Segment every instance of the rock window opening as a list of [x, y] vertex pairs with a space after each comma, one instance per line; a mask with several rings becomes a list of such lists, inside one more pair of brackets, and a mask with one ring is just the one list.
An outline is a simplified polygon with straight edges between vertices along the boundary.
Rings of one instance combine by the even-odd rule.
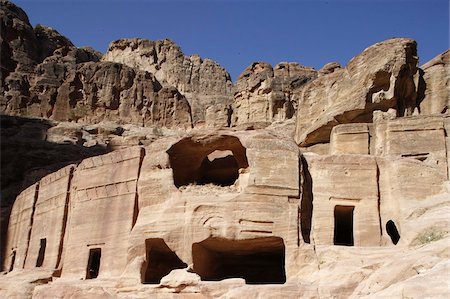
[[210, 238], [198, 243], [193, 244], [192, 250], [193, 258], [193, 270], [205, 281], [218, 281], [230, 278], [244, 278], [247, 284], [282, 284], [286, 282], [285, 267], [285, 247], [282, 238], [274, 237], [261, 238], [242, 240], [230, 240], [218, 238]]
[[38, 254], [37, 262], [36, 263], [36, 267], [41, 267], [43, 264], [45, 256], [46, 246], [46, 238], [42, 238], [44, 239], [40, 239], [40, 246]]
[[339, 245], [352, 246], [354, 245], [353, 226], [353, 222], [354, 206], [342, 206], [336, 205], [334, 211], [334, 218], [335, 222], [334, 231], [334, 245]]
[[393, 244], [395, 245], [399, 242], [400, 238], [400, 237], [399, 233], [395, 224], [392, 220], [389, 220], [386, 224], [386, 231], [387, 233], [390, 237]]
[[98, 277], [100, 267], [101, 255], [101, 248], [92, 248], [94, 249], [90, 249], [89, 254], [88, 264], [86, 274], [86, 279], [94, 279]]
[[239, 176], [239, 168], [238, 164], [236, 160], [230, 151], [216, 151], [205, 157], [201, 165], [199, 177], [200, 179], [198, 183], [203, 184], [208, 184], [210, 183], [221, 186], [228, 186], [233, 185], [236, 180]]
[[143, 277], [142, 282], [149, 284], [160, 284], [161, 278], [165, 276], [175, 269], [180, 269], [188, 267], [166, 244], [163, 239], [154, 238], [152, 239], [148, 239], [145, 241], [146, 249], [146, 262], [144, 265]]
[[225, 135], [210, 135], [212, 136], [194, 138], [190, 137], [183, 139], [171, 147], [167, 152], [169, 156], [170, 164], [173, 171], [173, 177], [175, 186], [180, 187], [192, 184], [196, 185], [213, 184], [220, 186], [229, 186], [234, 184], [239, 177], [239, 169], [247, 168], [249, 166], [246, 155], [246, 150], [237, 137]]
[[9, 273], [10, 272], [14, 269], [14, 267], [16, 256], [16, 251], [15, 249], [12, 253], [11, 261], [9, 269]]

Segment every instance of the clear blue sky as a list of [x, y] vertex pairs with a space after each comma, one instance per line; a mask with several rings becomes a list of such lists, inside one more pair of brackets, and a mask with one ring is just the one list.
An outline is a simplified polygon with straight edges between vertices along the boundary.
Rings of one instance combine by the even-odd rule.
[[197, 54], [204, 58], [211, 58], [228, 70], [234, 80], [249, 65], [255, 61], [264, 61], [274, 65], [282, 61], [293, 61], [319, 69], [327, 62], [336, 61], [344, 65], [354, 56], [370, 45], [392, 37], [409, 37], [418, 40], [421, 64], [449, 48], [449, 0], [323, 0], [309, 1], [205, 0], [201, 1], [185, 0], [152, 1], [136, 0], [80, 0], [76, 1], [64, 0], [12, 0], [26, 11], [32, 25], [41, 24], [52, 27], [69, 38], [77, 46], [90, 46], [104, 53], [111, 41], [121, 38], [141, 37], [153, 40], [169, 38], [179, 44], [186, 55]]

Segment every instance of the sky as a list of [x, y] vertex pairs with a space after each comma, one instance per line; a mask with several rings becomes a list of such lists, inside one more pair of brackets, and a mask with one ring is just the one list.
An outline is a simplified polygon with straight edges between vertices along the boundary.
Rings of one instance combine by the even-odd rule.
[[449, 0], [270, 0], [147, 0], [12, 0], [27, 13], [32, 25], [41, 24], [51, 27], [67, 37], [77, 46], [90, 46], [105, 54], [110, 42], [122, 38], [138, 37], [153, 40], [168, 38], [179, 44], [185, 55], [199, 54], [203, 58], [213, 59], [228, 71], [234, 81], [244, 69], [256, 61], [263, 61], [275, 65], [280, 62], [295, 62], [318, 69], [334, 60], [345, 66], [350, 59], [372, 44], [394, 37], [409, 37], [418, 41], [418, 52], [421, 65], [449, 48]]

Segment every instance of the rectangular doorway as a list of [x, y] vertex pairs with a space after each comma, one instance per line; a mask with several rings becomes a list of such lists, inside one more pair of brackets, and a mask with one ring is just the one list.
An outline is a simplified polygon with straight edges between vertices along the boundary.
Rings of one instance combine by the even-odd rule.
[[354, 245], [353, 226], [353, 222], [354, 206], [344, 206], [336, 205], [334, 211], [334, 245], [339, 245], [352, 246]]
[[44, 239], [40, 239], [40, 246], [38, 254], [38, 257], [36, 263], [36, 267], [41, 267], [43, 264], [45, 256], [46, 246], [46, 238], [42, 238]]
[[94, 249], [90, 249], [89, 254], [88, 264], [86, 274], [86, 279], [92, 279], [97, 278], [97, 277], [99, 273], [101, 257], [101, 248], [92, 248]]

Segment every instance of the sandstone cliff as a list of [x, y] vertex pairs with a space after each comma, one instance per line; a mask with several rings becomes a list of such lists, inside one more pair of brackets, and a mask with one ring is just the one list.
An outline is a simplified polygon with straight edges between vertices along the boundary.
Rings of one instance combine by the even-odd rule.
[[293, 118], [297, 110], [299, 93], [305, 83], [317, 77], [317, 73], [314, 69], [302, 66], [297, 63], [281, 63], [273, 67], [266, 63], [260, 62], [251, 64], [239, 77], [236, 83], [236, 92], [234, 100], [232, 122], [232, 126], [247, 125], [254, 123], [270, 124], [275, 121], [282, 121]]
[[42, 26], [31, 27], [25, 12], [10, 2], [0, 0], [1, 28], [1, 237], [3, 272], [0, 278], [0, 297], [11, 298], [191, 298], [381, 298], [449, 298], [450, 184], [449, 50], [419, 68], [415, 40], [399, 38], [376, 43], [353, 58], [344, 69], [333, 61], [318, 71], [295, 63], [280, 63], [274, 67], [264, 62], [253, 63], [242, 73], [234, 87], [227, 72], [212, 60], [184, 55], [175, 42], [126, 39], [113, 42], [104, 56], [90, 48], [78, 48], [55, 30]]
[[151, 72], [162, 84], [176, 87], [187, 99], [191, 105], [193, 122], [204, 122], [209, 126], [229, 126], [229, 108], [233, 99], [233, 86], [229, 74], [215, 62], [209, 59], [201, 59], [198, 55], [186, 56], [182, 53], [180, 47], [170, 40], [152, 41], [140, 39], [123, 39], [111, 43], [107, 52], [103, 58], [104, 61], [118, 62], [140, 70]]

